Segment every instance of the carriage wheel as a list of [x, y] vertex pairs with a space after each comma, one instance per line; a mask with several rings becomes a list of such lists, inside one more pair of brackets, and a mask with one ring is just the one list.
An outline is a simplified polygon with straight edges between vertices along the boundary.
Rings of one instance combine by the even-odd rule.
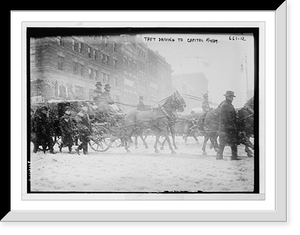
[[100, 152], [104, 152], [108, 150], [111, 146], [112, 141], [111, 138], [112, 136], [109, 130], [104, 127], [100, 126], [96, 126], [98, 127], [93, 127], [93, 133], [91, 137], [90, 138], [89, 144], [91, 148], [95, 151]]

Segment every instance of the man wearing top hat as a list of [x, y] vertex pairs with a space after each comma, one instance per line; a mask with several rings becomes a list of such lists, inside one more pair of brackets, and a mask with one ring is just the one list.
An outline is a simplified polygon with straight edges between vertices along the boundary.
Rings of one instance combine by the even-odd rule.
[[230, 145], [232, 154], [231, 160], [239, 160], [237, 154], [238, 137], [237, 124], [236, 111], [232, 103], [235, 96], [233, 91], [225, 91], [227, 92], [223, 95], [225, 96], [225, 100], [219, 106], [221, 110], [220, 112], [219, 127], [219, 150], [217, 156], [217, 160], [223, 159], [223, 152], [226, 145]]
[[96, 88], [93, 92], [93, 101], [98, 105], [101, 101], [102, 90], [102, 86], [101, 82], [98, 82], [95, 84]]
[[146, 109], [143, 99], [143, 96], [140, 96], [139, 98], [139, 102], [137, 106], [137, 110], [143, 111], [147, 110]]
[[106, 102], [104, 103], [110, 104], [110, 105], [115, 103], [114, 101], [111, 97], [111, 96], [110, 92], [111, 88], [110, 84], [106, 84], [104, 88], [105, 91], [102, 94], [101, 98], [101, 102]]

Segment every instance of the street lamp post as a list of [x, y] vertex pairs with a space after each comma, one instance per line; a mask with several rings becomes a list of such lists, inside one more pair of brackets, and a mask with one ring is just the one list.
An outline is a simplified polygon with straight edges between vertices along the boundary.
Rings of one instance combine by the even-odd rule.
[[246, 99], [248, 99], [249, 98], [248, 93], [248, 78], [247, 63], [247, 55], [245, 54], [243, 58], [241, 60], [241, 72], [245, 71], [246, 85], [246, 97], [247, 95]]

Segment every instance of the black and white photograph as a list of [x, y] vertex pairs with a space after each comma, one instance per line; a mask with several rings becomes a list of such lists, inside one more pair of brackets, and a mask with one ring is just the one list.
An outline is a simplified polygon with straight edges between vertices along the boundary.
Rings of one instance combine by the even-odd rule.
[[36, 27], [28, 27], [26, 33], [27, 105], [27, 193], [137, 193], [174, 194], [178, 193], [193, 194], [261, 194], [260, 180], [259, 125], [259, 32], [258, 28], [229, 27], [217, 28], [180, 28], [174, 27], [158, 28], [126, 27], [122, 28], [96, 27], [92, 28]]

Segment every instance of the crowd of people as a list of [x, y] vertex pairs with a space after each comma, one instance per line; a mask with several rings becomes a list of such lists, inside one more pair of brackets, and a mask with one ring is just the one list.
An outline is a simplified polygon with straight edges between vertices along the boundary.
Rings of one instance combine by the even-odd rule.
[[[43, 151], [49, 150], [51, 154], [55, 154], [53, 147], [55, 143], [52, 136], [60, 136], [61, 138], [58, 142], [58, 146], [61, 152], [63, 147], [68, 147], [70, 153], [72, 153], [72, 145], [77, 145], [76, 151], [79, 155], [82, 149], [83, 154], [88, 154], [88, 142], [90, 141], [91, 131], [91, 120], [88, 112], [89, 108], [87, 105], [83, 105], [77, 110], [68, 106], [65, 106], [63, 115], [59, 118], [55, 117], [51, 113], [48, 107], [44, 105], [40, 107], [35, 111], [31, 108], [31, 140], [34, 145], [33, 152], [36, 153], [41, 145]], [[96, 82], [96, 88], [93, 93], [93, 100], [97, 107], [108, 107], [115, 103], [110, 94], [111, 85], [106, 84], [104, 88], [104, 92], [102, 92], [102, 86], [101, 82]]]
[[31, 116], [31, 140], [34, 146], [33, 151], [34, 153], [38, 152], [40, 145], [45, 153], [48, 149], [51, 154], [55, 154], [53, 147], [55, 143], [53, 137], [61, 136], [61, 138], [58, 142], [58, 146], [61, 152], [63, 147], [68, 147], [70, 153], [72, 153], [72, 147], [76, 142], [77, 148], [75, 149], [78, 154], [81, 149], [83, 150], [83, 154], [88, 154], [88, 144], [91, 131], [89, 116], [87, 111], [89, 107], [82, 105], [79, 112], [74, 111], [74, 109], [68, 106], [65, 107], [65, 111], [60, 118], [54, 117], [52, 116], [48, 107], [44, 106], [39, 107]]

